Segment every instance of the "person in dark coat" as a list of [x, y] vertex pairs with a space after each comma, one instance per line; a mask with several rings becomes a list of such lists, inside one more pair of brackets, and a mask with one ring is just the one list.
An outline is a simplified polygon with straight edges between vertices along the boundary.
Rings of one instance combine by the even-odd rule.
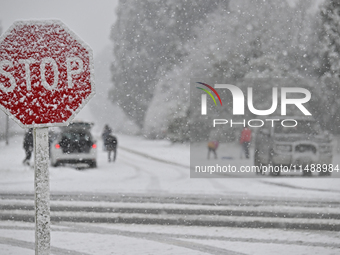
[[113, 152], [113, 161], [117, 160], [116, 159], [117, 151], [117, 147], [118, 143], [117, 142], [117, 138], [114, 136], [110, 134], [108, 135], [107, 135], [104, 143], [105, 147], [108, 152], [108, 161], [111, 162], [111, 155]]
[[104, 127], [103, 133], [102, 134], [102, 138], [104, 145], [104, 151], [106, 151], [105, 141], [108, 135], [110, 135], [112, 133], [112, 129], [110, 128], [108, 124], [107, 123]]
[[23, 162], [24, 164], [29, 165], [33, 149], [33, 128], [30, 128], [25, 134], [23, 143], [23, 147], [25, 151], [26, 155], [26, 156]]

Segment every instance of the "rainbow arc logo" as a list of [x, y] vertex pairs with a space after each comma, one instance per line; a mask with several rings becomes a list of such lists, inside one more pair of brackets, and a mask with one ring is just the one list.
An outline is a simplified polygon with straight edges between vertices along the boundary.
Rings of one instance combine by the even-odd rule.
[[[306, 108], [303, 104], [306, 103], [311, 99], [311, 95], [310, 91], [304, 88], [296, 87], [281, 87], [281, 115], [286, 115], [287, 111], [287, 105], [295, 105], [305, 115], [312, 115]], [[215, 88], [224, 89], [228, 89], [232, 95], [233, 99], [233, 115], [244, 115], [245, 109], [245, 98], [242, 90], [238, 87], [234, 85], [228, 84], [215, 84]], [[278, 106], [278, 88], [273, 86], [272, 91], [272, 105], [269, 109], [261, 110], [255, 108], [253, 102], [253, 88], [248, 86], [247, 91], [247, 103], [249, 111], [254, 114], [263, 116], [273, 114], [276, 110]], [[195, 87], [206, 92], [206, 94], [201, 94], [201, 114], [206, 116], [207, 112], [207, 94], [211, 97], [216, 105], [217, 105], [216, 101], [212, 93], [208, 90], [200, 87]], [[216, 95], [220, 102], [222, 107], [222, 102], [220, 96], [213, 87], [205, 83], [199, 82], [195, 82], [204, 86], [212, 91]], [[287, 95], [293, 93], [304, 94], [304, 97], [296, 98], [288, 98]]]
[[[201, 107], [201, 113], [202, 115], [206, 115], [207, 113], [207, 99], [206, 94], [202, 94], [201, 99], [202, 102]], [[201, 82], [197, 82], [197, 83], [202, 85], [210, 89], [217, 97], [218, 98], [221, 105], [222, 107], [222, 102], [220, 97], [216, 90], [211, 86], [207, 84]], [[214, 97], [210, 91], [206, 89], [199, 87], [195, 87], [198, 89], [205, 91], [213, 100], [215, 104], [216, 105], [217, 105], [216, 101]]]

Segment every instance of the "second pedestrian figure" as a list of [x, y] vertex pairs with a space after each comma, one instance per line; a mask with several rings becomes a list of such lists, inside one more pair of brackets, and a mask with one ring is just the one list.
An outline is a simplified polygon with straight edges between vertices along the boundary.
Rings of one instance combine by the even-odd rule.
[[218, 141], [212, 141], [208, 142], [208, 158], [209, 160], [210, 156], [211, 151], [214, 155], [215, 159], [217, 159], [217, 155], [216, 151], [218, 147], [219, 144]]
[[114, 161], [116, 160], [117, 148], [118, 143], [117, 142], [117, 138], [114, 136], [110, 134], [108, 135], [107, 135], [104, 142], [105, 148], [108, 153], [108, 161], [111, 162], [111, 158], [111, 154], [113, 154], [113, 158], [112, 160]]
[[[246, 125], [243, 130], [242, 130], [240, 139], [240, 143], [247, 159], [250, 157], [249, 150], [251, 139], [251, 133], [252, 133], [248, 126]], [[242, 153], [241, 156], [242, 158]]]

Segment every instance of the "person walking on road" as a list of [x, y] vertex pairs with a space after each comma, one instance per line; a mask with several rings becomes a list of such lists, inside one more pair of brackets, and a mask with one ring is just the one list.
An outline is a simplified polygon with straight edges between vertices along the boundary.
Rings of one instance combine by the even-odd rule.
[[112, 133], [112, 129], [110, 128], [108, 124], [107, 123], [104, 127], [104, 129], [102, 135], [103, 144], [104, 144], [103, 150], [106, 151], [105, 141], [106, 141], [107, 136], [111, 134]]
[[249, 149], [250, 145], [252, 132], [247, 125], [246, 125], [242, 131], [241, 133], [240, 140], [240, 144], [242, 145], [242, 149], [244, 152], [247, 159], [250, 157], [249, 153]]
[[110, 134], [106, 136], [104, 144], [105, 146], [106, 151], [108, 151], [108, 162], [111, 162], [111, 155], [113, 152], [113, 157], [112, 161], [114, 161], [116, 160], [117, 150], [117, 144], [118, 146], [117, 138], [114, 136]]
[[25, 151], [26, 156], [23, 162], [26, 165], [30, 165], [30, 161], [33, 149], [33, 128], [30, 128], [25, 134], [23, 143], [23, 147]]
[[211, 151], [214, 155], [215, 159], [217, 159], [217, 155], [216, 151], [218, 147], [219, 144], [218, 141], [212, 141], [208, 142], [208, 158], [209, 160], [210, 156]]

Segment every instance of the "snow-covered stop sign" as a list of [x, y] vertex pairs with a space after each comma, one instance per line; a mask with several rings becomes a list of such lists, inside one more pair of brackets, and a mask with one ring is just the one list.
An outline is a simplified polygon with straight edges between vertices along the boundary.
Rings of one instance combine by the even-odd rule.
[[17, 21], [0, 37], [0, 108], [16, 121], [22, 127], [42, 127], [67, 125], [95, 93], [92, 50], [77, 36], [65, 26], [62, 22], [54, 20], [46, 21]]

